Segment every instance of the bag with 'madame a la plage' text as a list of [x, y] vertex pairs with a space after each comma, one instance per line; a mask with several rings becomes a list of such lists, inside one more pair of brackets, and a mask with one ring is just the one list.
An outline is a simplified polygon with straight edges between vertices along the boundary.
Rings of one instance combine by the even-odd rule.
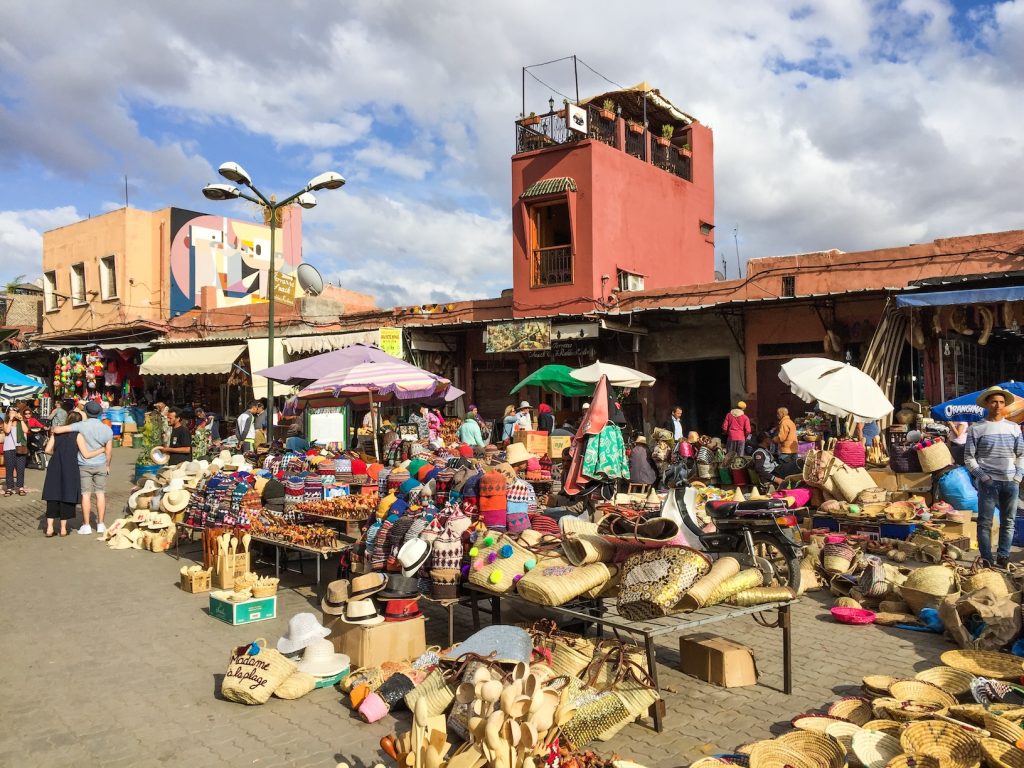
[[297, 670], [296, 665], [275, 649], [268, 647], [266, 639], [260, 638], [252, 643], [237, 648], [233, 651], [229, 665], [221, 685], [221, 694], [228, 700], [251, 705], [265, 703], [277, 688]]

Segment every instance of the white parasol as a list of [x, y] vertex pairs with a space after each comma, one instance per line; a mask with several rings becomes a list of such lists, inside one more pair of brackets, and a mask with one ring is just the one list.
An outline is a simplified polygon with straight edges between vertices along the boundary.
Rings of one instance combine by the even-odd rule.
[[589, 383], [598, 383], [602, 376], [607, 376], [609, 384], [615, 387], [629, 389], [654, 386], [656, 379], [649, 375], [633, 369], [613, 364], [598, 361], [586, 367], [571, 371], [570, 376], [578, 380]]
[[864, 422], [876, 421], [891, 413], [894, 408], [875, 381], [861, 370], [847, 363], [821, 358], [796, 358], [781, 366], [779, 378], [788, 385], [794, 394], [809, 403], [816, 401], [821, 411], [840, 417], [853, 417], [855, 421]]

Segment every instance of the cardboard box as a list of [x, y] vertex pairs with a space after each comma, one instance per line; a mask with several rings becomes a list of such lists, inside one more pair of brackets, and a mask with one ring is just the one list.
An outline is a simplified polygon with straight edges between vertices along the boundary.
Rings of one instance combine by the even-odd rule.
[[247, 551], [233, 555], [218, 556], [214, 564], [213, 582], [220, 589], [233, 589], [235, 578], [250, 570], [250, 555]]
[[550, 436], [548, 439], [548, 455], [554, 461], [560, 461], [563, 454], [563, 451], [571, 446], [572, 436]]
[[379, 666], [382, 662], [416, 658], [425, 651], [425, 617], [395, 622], [386, 622], [373, 626], [363, 626], [343, 623], [340, 617], [324, 615], [324, 623], [331, 631], [329, 636], [338, 652], [349, 656], [353, 667]]
[[920, 473], [899, 473], [895, 474], [897, 486], [895, 490], [917, 493], [929, 493], [932, 488], [932, 477], [931, 473], [918, 472]]
[[727, 639], [710, 634], [703, 634], [680, 638], [680, 670], [707, 682], [726, 687], [737, 687], [756, 684], [757, 680], [756, 664], [751, 649]]
[[533, 455], [539, 457], [545, 455], [548, 451], [549, 434], [545, 431], [530, 431], [520, 430], [515, 437], [515, 441], [524, 444], [528, 452]]
[[868, 473], [876, 484], [876, 487], [889, 491], [897, 491], [897, 475], [889, 469], [868, 469]]
[[212, 570], [208, 570], [190, 574], [181, 574], [180, 579], [180, 587], [183, 591], [191, 593], [198, 593], [207, 592], [212, 589], [211, 581], [212, 577]]
[[232, 625], [242, 625], [276, 618], [277, 596], [263, 598], [255, 598], [237, 603], [219, 599], [210, 595], [209, 611], [211, 616]]

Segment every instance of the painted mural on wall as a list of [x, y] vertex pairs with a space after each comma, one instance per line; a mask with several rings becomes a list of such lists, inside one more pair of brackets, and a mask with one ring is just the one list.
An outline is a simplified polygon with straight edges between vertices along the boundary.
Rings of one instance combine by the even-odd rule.
[[[171, 286], [170, 309], [174, 317], [200, 305], [201, 289], [205, 286], [217, 287], [217, 307], [227, 307], [251, 304], [266, 301], [270, 260], [270, 228], [262, 224], [172, 208], [170, 258]], [[292, 275], [301, 261], [301, 217], [298, 211], [285, 210], [282, 225], [276, 233], [276, 269], [279, 274]]]

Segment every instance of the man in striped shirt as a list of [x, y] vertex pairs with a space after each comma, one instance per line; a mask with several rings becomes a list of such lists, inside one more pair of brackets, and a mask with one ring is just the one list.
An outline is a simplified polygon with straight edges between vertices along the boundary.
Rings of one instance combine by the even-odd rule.
[[980, 553], [984, 560], [992, 562], [991, 537], [992, 520], [997, 506], [1000, 511], [1000, 528], [995, 564], [1004, 568], [1009, 561], [1020, 484], [1024, 475], [1024, 440], [1020, 426], [1004, 418], [1004, 408], [1015, 401], [1014, 394], [997, 387], [991, 387], [980, 394], [977, 402], [988, 410], [986, 420], [974, 423], [968, 428], [965, 452], [965, 465], [977, 481], [979, 494], [977, 528]]

